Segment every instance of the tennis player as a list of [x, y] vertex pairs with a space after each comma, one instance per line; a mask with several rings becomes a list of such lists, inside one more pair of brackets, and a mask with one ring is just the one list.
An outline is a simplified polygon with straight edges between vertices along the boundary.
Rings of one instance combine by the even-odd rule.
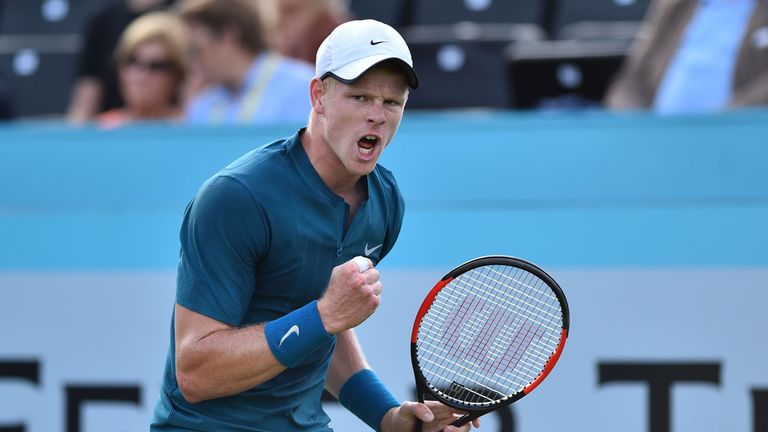
[[382, 283], [375, 267], [393, 247], [400, 231], [404, 205], [393, 174], [376, 163], [397, 131], [410, 89], [419, 86], [409, 50], [401, 36], [389, 26], [371, 19], [340, 24], [326, 39], [317, 52], [316, 73], [309, 86], [312, 109], [307, 127], [290, 137], [272, 142], [241, 157], [205, 182], [186, 210], [181, 230], [181, 252], [171, 338], [162, 391], [151, 427], [152, 431], [331, 431], [320, 400], [324, 388], [375, 431], [410, 431], [418, 418], [425, 422], [424, 431], [467, 431], [473, 426], [451, 427], [457, 412], [439, 403], [398, 402], [368, 366], [352, 330], [374, 313], [381, 300]]

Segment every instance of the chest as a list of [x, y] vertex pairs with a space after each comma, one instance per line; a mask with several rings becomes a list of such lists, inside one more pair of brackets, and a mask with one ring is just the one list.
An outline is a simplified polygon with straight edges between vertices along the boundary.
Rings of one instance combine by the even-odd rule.
[[352, 209], [342, 200], [331, 202], [319, 198], [293, 195], [285, 198], [280, 206], [274, 206], [268, 215], [270, 226], [270, 242], [268, 252], [256, 266], [256, 288], [252, 305], [256, 308], [269, 307], [265, 318], [273, 314], [278, 316], [321, 297], [327, 286], [333, 268], [359, 255], [368, 256], [376, 265], [383, 254], [385, 241], [390, 223], [386, 206], [383, 201], [374, 198], [361, 202], [352, 216]]

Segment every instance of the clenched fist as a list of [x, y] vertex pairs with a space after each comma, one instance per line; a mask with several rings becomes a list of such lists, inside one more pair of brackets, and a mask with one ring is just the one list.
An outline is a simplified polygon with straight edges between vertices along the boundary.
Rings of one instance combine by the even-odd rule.
[[[318, 310], [327, 333], [336, 334], [357, 326], [373, 314], [380, 303], [380, 296], [383, 287], [380, 279], [380, 275], [367, 258], [358, 257], [334, 268], [327, 289], [318, 302]], [[360, 259], [367, 260], [367, 265], [360, 265]]]

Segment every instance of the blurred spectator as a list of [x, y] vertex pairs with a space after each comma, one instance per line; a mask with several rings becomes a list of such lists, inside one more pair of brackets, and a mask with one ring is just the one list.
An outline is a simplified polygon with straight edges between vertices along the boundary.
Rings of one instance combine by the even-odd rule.
[[172, 3], [172, 0], [121, 0], [117, 2], [112, 2], [100, 12], [89, 19], [86, 25], [83, 36], [83, 48], [80, 54], [76, 81], [73, 88], [67, 115], [69, 121], [78, 123], [93, 119], [97, 113], [124, 105], [120, 95], [113, 61], [115, 48], [124, 29], [136, 18], [144, 13], [161, 9]]
[[349, 10], [344, 0], [255, 0], [266, 4], [272, 9], [270, 27], [267, 33], [270, 45], [279, 52], [286, 56], [303, 60], [312, 64], [315, 64], [315, 55], [321, 43], [331, 32], [335, 27], [344, 22], [352, 20], [353, 16]]
[[115, 62], [118, 73], [121, 94], [125, 102], [124, 106], [110, 110], [98, 116], [99, 123], [106, 127], [115, 127], [129, 122], [143, 120], [171, 120], [181, 118], [180, 100], [182, 87], [187, 70], [187, 44], [183, 25], [176, 15], [166, 12], [154, 12], [140, 17], [130, 24], [121, 37], [115, 53]]
[[607, 94], [606, 107], [618, 109], [640, 109], [649, 108], [662, 113], [715, 111], [731, 106], [739, 106], [768, 104], [768, 0], [653, 0], [649, 7], [641, 34], [631, 50], [629, 56]]
[[308, 83], [314, 75], [314, 68], [306, 62], [284, 57], [267, 49], [264, 38], [259, 13], [253, 0], [186, 0], [180, 4], [180, 14], [188, 26], [195, 72], [202, 74], [212, 83], [188, 101], [185, 116], [192, 123], [253, 123], [306, 121], [310, 108]]

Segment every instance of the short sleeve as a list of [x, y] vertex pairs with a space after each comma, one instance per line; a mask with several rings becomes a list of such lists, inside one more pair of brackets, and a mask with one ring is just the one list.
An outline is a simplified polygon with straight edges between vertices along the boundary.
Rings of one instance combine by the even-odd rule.
[[246, 187], [235, 179], [224, 176], [218, 176], [208, 181], [187, 208], [180, 234], [181, 250], [177, 281], [177, 303], [191, 310], [232, 326], [242, 325], [255, 289], [255, 265], [268, 249], [269, 239], [269, 227], [262, 207]]
[[394, 178], [390, 177], [391, 199], [388, 203], [391, 208], [391, 210], [388, 215], [389, 219], [387, 226], [387, 230], [382, 249], [383, 249], [379, 261], [383, 260], [385, 257], [394, 246], [399, 236], [403, 220], [405, 203]]

